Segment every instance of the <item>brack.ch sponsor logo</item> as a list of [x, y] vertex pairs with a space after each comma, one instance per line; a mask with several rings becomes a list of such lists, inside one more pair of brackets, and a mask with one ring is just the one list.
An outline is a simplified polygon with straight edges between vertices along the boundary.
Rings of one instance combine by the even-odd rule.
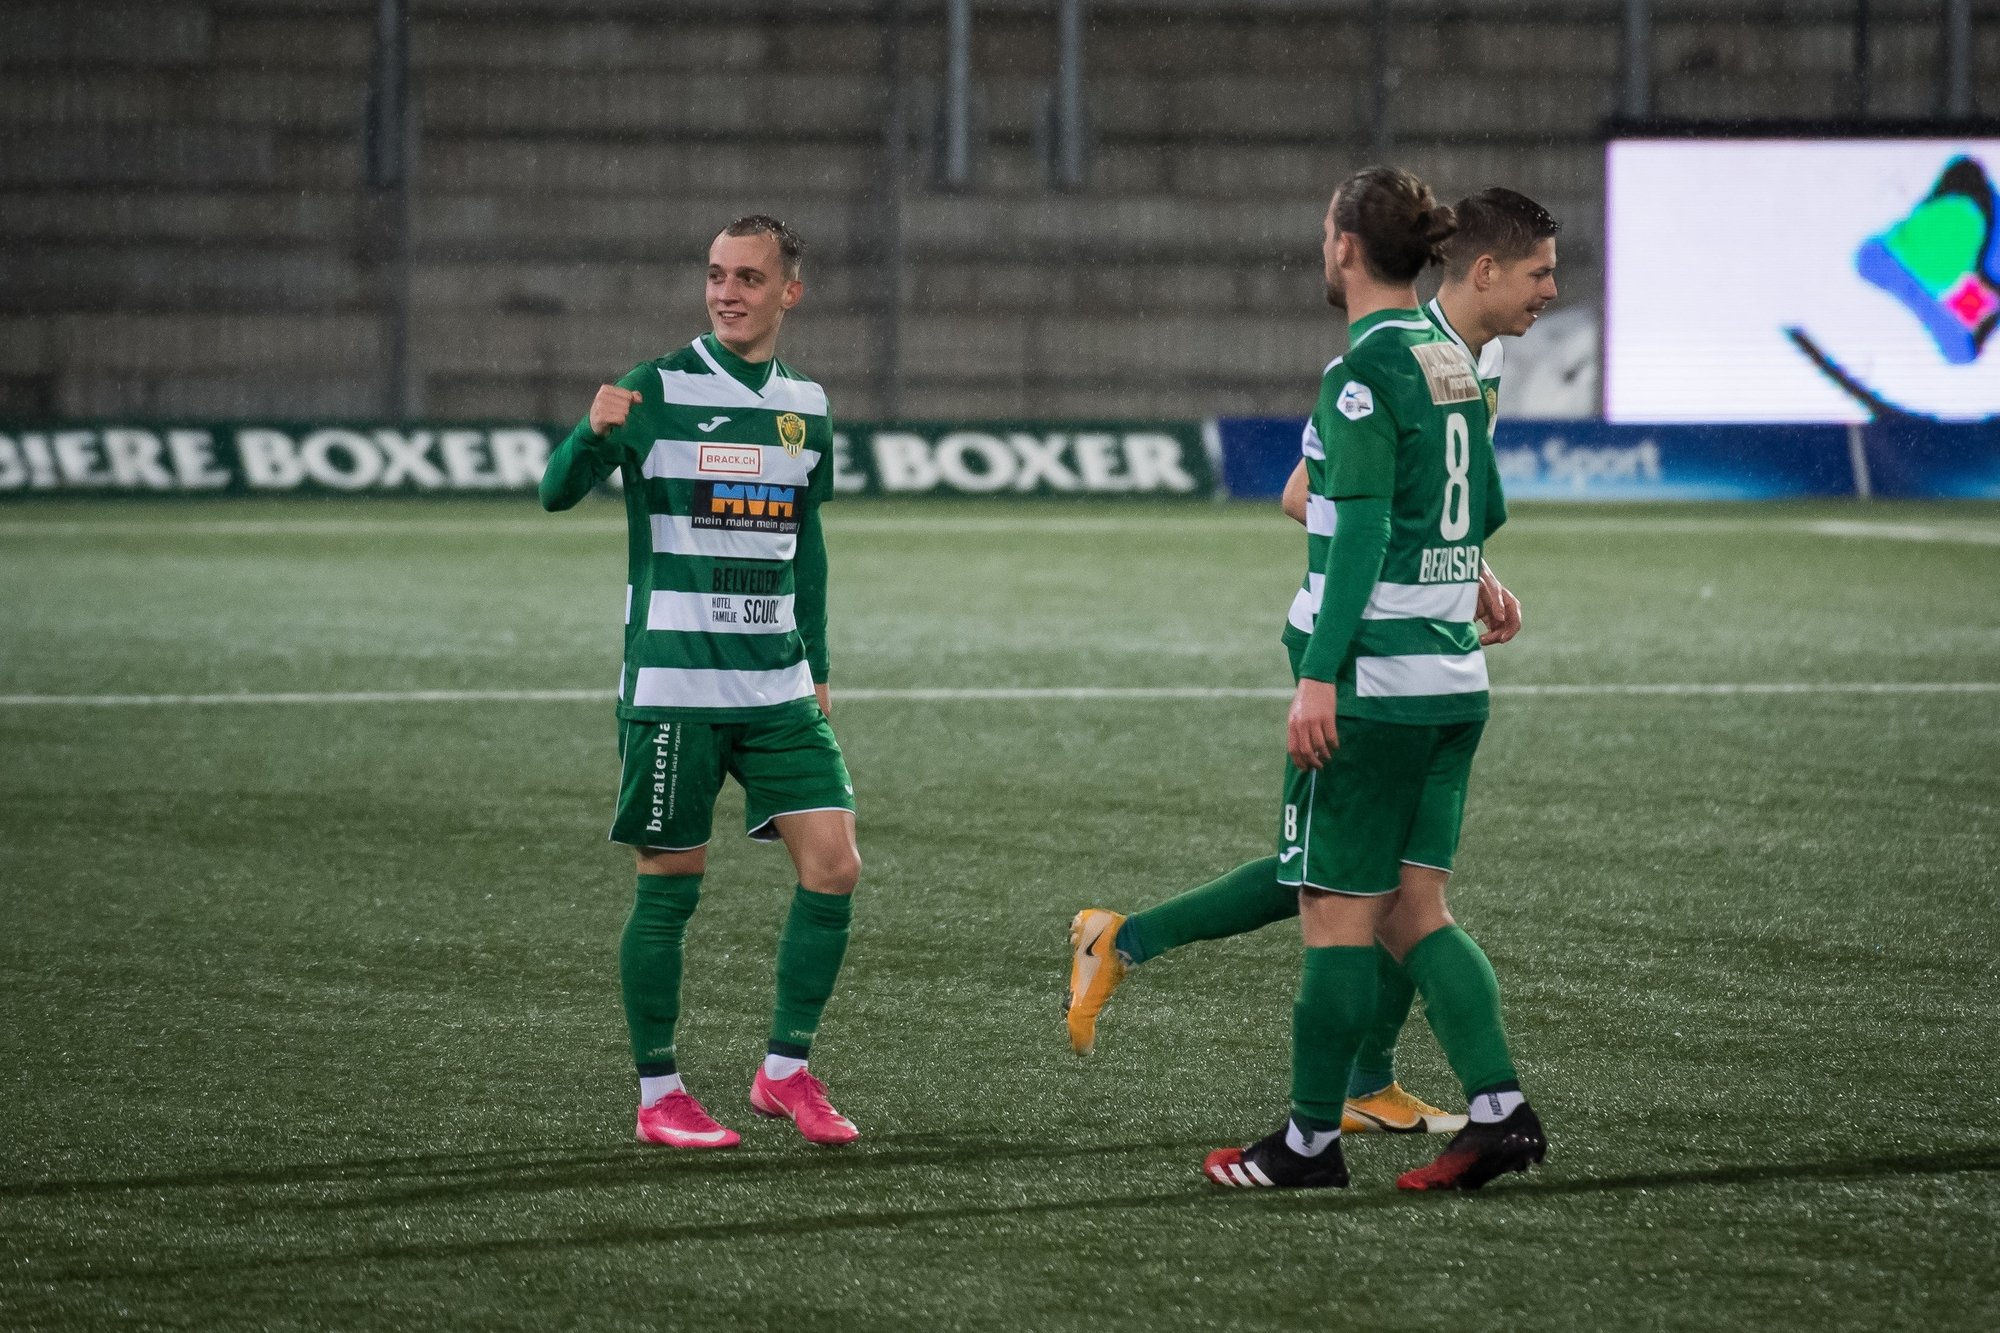
[[762, 472], [762, 450], [756, 446], [705, 444], [700, 447], [697, 465], [698, 472], [705, 475], [756, 477]]

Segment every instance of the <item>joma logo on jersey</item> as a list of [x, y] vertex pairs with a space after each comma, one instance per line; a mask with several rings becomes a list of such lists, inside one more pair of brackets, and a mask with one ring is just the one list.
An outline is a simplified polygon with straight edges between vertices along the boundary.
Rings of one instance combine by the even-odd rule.
[[701, 445], [696, 469], [704, 475], [757, 476], [762, 472], [762, 449], [755, 446]]
[[691, 520], [694, 526], [764, 533], [796, 533], [799, 527], [799, 487], [760, 483], [701, 482], [696, 484]]

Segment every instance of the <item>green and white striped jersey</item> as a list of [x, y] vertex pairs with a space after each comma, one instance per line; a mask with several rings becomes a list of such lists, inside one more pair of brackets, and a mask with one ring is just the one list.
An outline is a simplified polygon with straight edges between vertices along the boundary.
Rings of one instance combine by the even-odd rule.
[[[781, 362], [746, 363], [706, 335], [663, 359], [641, 364], [617, 383], [642, 395], [623, 425], [598, 438], [582, 423], [552, 459], [542, 498], [551, 508], [551, 480], [593, 484], [614, 466], [621, 473], [628, 521], [629, 578], [626, 599], [625, 660], [619, 690], [619, 717], [635, 720], [741, 721], [813, 700], [815, 673], [824, 678], [824, 551], [816, 507], [832, 494], [832, 434], [825, 391]], [[817, 605], [802, 605], [807, 561], [817, 559]], [[567, 450], [597, 475], [557, 478]]]
[[1490, 436], [1489, 387], [1460, 341], [1419, 310], [1388, 310], [1355, 322], [1349, 352], [1326, 367], [1317, 406], [1301, 441], [1308, 475], [1308, 573], [1289, 610], [1284, 637], [1295, 656], [1303, 651], [1319, 615], [1339, 498], [1382, 497], [1391, 501], [1391, 530], [1385, 562], [1336, 678], [1341, 715], [1392, 722], [1434, 724], [1484, 719], [1488, 711], [1488, 676], [1475, 622], [1482, 543], [1505, 522], [1505, 507]]

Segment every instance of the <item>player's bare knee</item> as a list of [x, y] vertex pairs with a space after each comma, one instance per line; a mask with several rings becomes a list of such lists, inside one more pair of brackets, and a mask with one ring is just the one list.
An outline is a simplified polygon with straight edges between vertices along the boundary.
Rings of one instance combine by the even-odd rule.
[[1379, 925], [1378, 939], [1399, 961], [1426, 936], [1453, 923], [1453, 918], [1444, 905], [1441, 895], [1434, 898], [1417, 895], [1398, 894], [1401, 900]]
[[836, 853], [828, 853], [811, 859], [809, 865], [801, 867], [801, 883], [812, 891], [843, 895], [852, 893], [858, 884], [861, 868], [859, 854], [852, 847]]
[[672, 876], [701, 875], [705, 873], [706, 846], [697, 848], [677, 851], [653, 848], [634, 848], [637, 873], [652, 876]]

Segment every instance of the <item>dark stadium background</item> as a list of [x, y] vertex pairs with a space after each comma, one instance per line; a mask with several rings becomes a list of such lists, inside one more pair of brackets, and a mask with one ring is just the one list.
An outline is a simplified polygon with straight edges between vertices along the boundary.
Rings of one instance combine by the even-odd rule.
[[[830, 511], [835, 720], [859, 787], [864, 874], [851, 962], [814, 1055], [866, 1137], [844, 1154], [815, 1153], [744, 1111], [789, 867], [737, 837], [728, 797], [689, 950], [687, 1069], [744, 1147], [701, 1161], [635, 1146], [612, 963], [631, 862], [606, 844], [623, 520], [615, 502], [544, 516], [527, 496], [163, 495], [105, 482], [110, 429], [200, 478], [243, 429], [471, 432], [566, 428], [600, 382], [700, 331], [699, 257], [729, 217], [771, 211], [805, 234], [808, 290], [781, 353], [827, 385], [837, 421], [944, 430], [1162, 438], [1257, 495], [1288, 460], [1285, 428], [1252, 423], [1277, 471], [1207, 454], [1215, 419], [1300, 417], [1341, 334], [1319, 283], [1318, 226], [1332, 184], [1368, 159], [1411, 167], [1448, 198], [1498, 181], [1533, 194], [1563, 220], [1558, 310], [1508, 354], [1521, 391], [1538, 356], [1592, 386], [1604, 280], [1605, 137], [1625, 127], [1968, 133], [2000, 116], [2000, 13], [1984, 0], [1417, 0], [695, 4], [608, 0], [180, 0], [10, 4], [0, 6], [0, 1315], [7, 1328], [1766, 1328], [1991, 1327], [1999, 1316], [1994, 954], [2000, 949], [2000, 520], [1991, 501], [1861, 500], [1856, 456], [1888, 496], [2000, 451], [1986, 428], [1883, 423], [1783, 434], [1812, 485], [1767, 504], [1521, 504], [1489, 554], [1527, 606], [1523, 637], [1491, 655], [1496, 692], [1453, 900], [1494, 956], [1525, 1075], [1555, 1143], [1546, 1169], [1465, 1199], [1402, 1198], [1389, 1185], [1427, 1144], [1355, 1143], [1353, 1189], [1313, 1199], [1223, 1196], [1197, 1176], [1206, 1149], [1264, 1130], [1280, 1111], [1298, 941], [1282, 927], [1152, 964], [1120, 994], [1089, 1062], [1068, 1055], [1058, 1015], [1072, 910], [1149, 903], [1268, 849], [1286, 674], [1276, 642], [1302, 543], [1267, 501], [843, 497]], [[1587, 418], [1520, 439], [1612, 467], [1641, 443]], [[1412, 1022], [1402, 1068], [1413, 1089], [1457, 1097], [1428, 1031]], [[1744, 215], [1716, 182], [1711, 244], [1781, 233], [1787, 218]], [[1741, 435], [1706, 433], [1703, 458], [1742, 456]], [[1539, 413], [1594, 415], [1594, 387]]]

